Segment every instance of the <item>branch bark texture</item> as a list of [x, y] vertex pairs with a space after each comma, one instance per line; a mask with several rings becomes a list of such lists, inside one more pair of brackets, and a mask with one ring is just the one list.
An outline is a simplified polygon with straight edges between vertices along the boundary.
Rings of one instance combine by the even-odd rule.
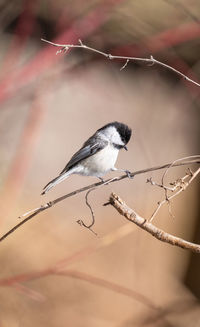
[[134, 210], [127, 206], [125, 202], [117, 195], [114, 193], [112, 193], [109, 200], [112, 206], [122, 215], [128, 220], [133, 223], [135, 224], [159, 240], [181, 248], [190, 250], [196, 253], [200, 253], [200, 245], [186, 241], [181, 238], [174, 236], [160, 229], [151, 223], [149, 222], [144, 218], [138, 215]]

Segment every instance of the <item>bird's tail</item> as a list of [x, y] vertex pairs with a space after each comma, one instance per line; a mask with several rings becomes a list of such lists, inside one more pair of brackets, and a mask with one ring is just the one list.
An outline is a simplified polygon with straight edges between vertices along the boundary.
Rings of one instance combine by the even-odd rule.
[[58, 184], [68, 177], [71, 173], [69, 170], [68, 172], [66, 172], [58, 176], [52, 180], [44, 187], [42, 192], [41, 195], [44, 195], [45, 194], [52, 188], [56, 185]]

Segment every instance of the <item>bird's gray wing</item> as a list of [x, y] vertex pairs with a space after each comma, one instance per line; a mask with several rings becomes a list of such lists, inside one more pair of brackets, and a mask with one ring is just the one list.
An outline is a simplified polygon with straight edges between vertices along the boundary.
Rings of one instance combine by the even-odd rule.
[[85, 142], [80, 150], [75, 153], [65, 167], [60, 174], [62, 174], [66, 172], [80, 162], [85, 159], [95, 154], [106, 146], [109, 143], [105, 140], [102, 140], [98, 138], [91, 137]]

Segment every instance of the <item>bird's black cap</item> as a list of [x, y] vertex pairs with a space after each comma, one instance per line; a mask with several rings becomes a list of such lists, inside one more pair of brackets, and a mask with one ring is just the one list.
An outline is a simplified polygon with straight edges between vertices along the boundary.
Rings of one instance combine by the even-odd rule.
[[108, 127], [112, 127], [111, 126], [115, 127], [120, 135], [121, 138], [124, 143], [127, 144], [129, 142], [132, 132], [132, 130], [125, 124], [118, 122], [114, 121], [116, 122], [112, 122], [108, 124], [107, 124], [98, 130], [99, 131], [100, 131]]

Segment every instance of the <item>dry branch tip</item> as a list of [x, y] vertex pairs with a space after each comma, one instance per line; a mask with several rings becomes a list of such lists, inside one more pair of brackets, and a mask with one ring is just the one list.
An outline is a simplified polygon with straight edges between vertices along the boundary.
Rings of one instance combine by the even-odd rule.
[[196, 253], [200, 253], [200, 245], [198, 244], [192, 243], [187, 241], [183, 239], [170, 234], [158, 228], [150, 222], [148, 221], [144, 218], [138, 215], [132, 208], [128, 207], [124, 201], [118, 196], [114, 193], [113, 192], [110, 196], [110, 201], [114, 208], [123, 216], [128, 220], [147, 232], [159, 240], [167, 243], [181, 248], [190, 250]]

